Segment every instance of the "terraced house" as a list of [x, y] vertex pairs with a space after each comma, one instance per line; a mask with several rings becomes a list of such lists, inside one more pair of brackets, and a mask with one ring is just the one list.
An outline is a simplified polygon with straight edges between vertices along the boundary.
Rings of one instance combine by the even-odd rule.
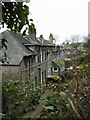
[[53, 75], [54, 70], [55, 70], [52, 65], [52, 60], [58, 57], [59, 57], [60, 53], [60, 46], [56, 46], [53, 42], [54, 39], [53, 38], [52, 34], [50, 34], [49, 39], [50, 40], [45, 40], [41, 34], [39, 38], [36, 38], [36, 35], [34, 34], [27, 35], [23, 37], [22, 36], [20, 33], [16, 33], [6, 30], [8, 31], [4, 31], [0, 36], [0, 39], [5, 38], [7, 41], [7, 50], [6, 48], [2, 48], [0, 51], [2, 55], [2, 57], [5, 52], [7, 56], [7, 60], [2, 64], [1, 62], [2, 68], [1, 66], [2, 72], [2, 80], [11, 80], [9, 79], [16, 80], [22, 80], [26, 81], [30, 79], [30, 82], [32, 87], [36, 87], [38, 82], [39, 83], [41, 84], [41, 85], [46, 82], [46, 79], [48, 75]]

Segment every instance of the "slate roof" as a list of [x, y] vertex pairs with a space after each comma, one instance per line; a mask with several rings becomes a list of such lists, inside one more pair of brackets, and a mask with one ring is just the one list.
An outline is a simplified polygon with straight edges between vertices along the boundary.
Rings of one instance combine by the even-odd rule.
[[55, 64], [60, 68], [64, 65], [64, 61], [59, 58], [55, 58], [52, 62]]
[[[19, 65], [24, 56], [36, 55], [34, 54], [36, 54], [35, 50], [33, 51], [32, 49], [28, 49], [28, 46], [32, 46], [36, 45], [41, 46], [54, 46], [54, 44], [49, 43], [49, 41], [44, 39], [43, 41], [43, 45], [39, 38], [36, 38], [36, 40], [31, 39], [29, 35], [27, 35], [23, 37], [22, 36], [20, 33], [15, 33], [8, 30], [5, 31], [1, 33], [0, 34], [0, 39], [5, 38], [7, 41], [7, 49], [8, 47], [7, 51], [4, 47], [1, 51], [0, 49], [0, 54], [3, 55], [3, 53], [7, 52], [6, 53], [8, 57], [7, 61], [9, 62], [8, 65]], [[3, 63], [6, 64], [8, 63]]]
[[50, 43], [49, 40], [47, 40], [43, 39], [43, 43], [41, 42], [39, 38], [36, 39], [36, 40], [39, 45], [44, 46], [50, 46], [54, 45]]
[[45, 40], [44, 38], [43, 42], [43, 44], [39, 38], [35, 38], [37, 39], [33, 41], [32, 38], [31, 40], [29, 35], [26, 35], [25, 38], [26, 39], [29, 41], [29, 44], [33, 45], [46, 46], [51, 46], [55, 44], [50, 44], [49, 40]]
[[54, 44], [52, 44], [48, 41], [50, 40], [45, 40], [44, 38], [44, 44], [47, 46], [54, 46]]
[[35, 52], [33, 51], [28, 50], [23, 44], [24, 43], [30, 44], [30, 42], [22, 37], [19, 33], [15, 33], [7, 30], [8, 31], [4, 31], [1, 35], [0, 33], [0, 39], [5, 38], [7, 41], [7, 51], [4, 47], [1, 51], [0, 49], [0, 54], [4, 55], [3, 54], [5, 51], [8, 57], [7, 61], [10, 63], [5, 63], [3, 64], [15, 65], [19, 65], [24, 56], [36, 55], [35, 54]]

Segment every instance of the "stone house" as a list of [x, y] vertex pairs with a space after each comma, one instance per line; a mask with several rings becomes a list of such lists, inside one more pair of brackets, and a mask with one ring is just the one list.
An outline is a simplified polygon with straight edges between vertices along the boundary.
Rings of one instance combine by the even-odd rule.
[[[4, 31], [0, 37], [5, 38], [7, 41], [7, 49], [4, 48], [1, 50], [0, 51], [2, 55], [2, 57], [5, 52], [7, 55], [7, 60], [6, 62], [2, 64], [2, 80], [11, 79], [15, 80], [19, 79], [23, 79], [22, 78], [26, 80], [27, 79], [29, 79], [30, 75], [29, 71], [30, 69], [30, 61], [33, 56], [35, 56], [35, 52], [31, 51], [33, 50], [28, 50], [25, 45], [23, 44], [27, 42], [27, 43], [29, 42], [24, 40], [26, 39], [22, 39], [24, 38], [19, 34], [16, 34], [12, 32], [8, 31], [5, 31], [5, 33]], [[26, 66], [29, 66], [29, 69], [28, 67]], [[26, 69], [28, 68], [28, 70]]]
[[7, 41], [7, 49], [4, 48], [0, 50], [1, 54], [4, 55], [2, 54], [6, 53], [8, 57], [7, 58], [7, 62], [3, 63], [1, 68], [2, 70], [2, 80], [8, 80], [10, 79], [17, 80], [17, 79], [26, 81], [30, 79], [31, 83], [30, 81], [32, 87], [36, 87], [38, 82], [39, 83], [42, 84], [46, 82], [46, 78], [48, 75], [52, 75], [52, 71], [53, 67], [52, 64], [52, 60], [57, 57], [59, 57], [60, 51], [60, 46], [54, 46], [56, 45], [52, 43], [54, 42], [49, 42], [49, 40], [45, 40], [42, 35], [38, 38], [37, 39], [35, 34], [31, 35], [27, 35], [23, 37], [22, 36], [20, 33], [16, 33], [6, 30], [8, 31], [4, 31], [0, 36], [0, 39], [5, 38]]

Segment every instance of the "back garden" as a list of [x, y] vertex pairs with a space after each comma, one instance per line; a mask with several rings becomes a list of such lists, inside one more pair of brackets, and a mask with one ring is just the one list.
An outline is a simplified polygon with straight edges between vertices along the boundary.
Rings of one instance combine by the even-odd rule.
[[36, 89], [30, 89], [29, 82], [30, 84], [30, 80], [26, 83], [18, 81], [19, 80], [14, 81], [10, 80], [8, 83], [7, 81], [2, 84], [2, 112], [3, 120], [7, 119], [11, 120], [16, 118], [20, 120], [22, 120], [22, 118], [27, 118], [25, 119], [32, 118], [43, 118], [43, 119], [47, 118], [54, 119], [54, 120], [58, 118], [68, 119], [71, 118], [73, 119], [78, 118], [89, 120], [90, 118], [90, 72], [89, 74], [90, 68], [90, 51], [88, 50], [86, 54], [80, 54], [78, 55], [73, 59], [69, 62], [67, 60], [66, 63], [67, 68], [68, 68], [73, 65], [73, 69], [68, 69], [63, 73], [64, 78], [63, 82], [61, 79], [57, 80], [54, 80], [49, 82], [43, 86], [42, 87], [42, 88], [38, 86]]

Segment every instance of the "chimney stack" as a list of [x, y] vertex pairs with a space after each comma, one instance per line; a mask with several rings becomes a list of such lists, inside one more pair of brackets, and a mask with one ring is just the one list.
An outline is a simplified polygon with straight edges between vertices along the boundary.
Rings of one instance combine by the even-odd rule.
[[41, 34], [39, 38], [42, 43], [43, 46], [44, 43], [43, 34], [42, 36]]
[[35, 28], [33, 32], [32, 33], [29, 29], [29, 32], [28, 32], [31, 39], [34, 41], [36, 40], [36, 30]]
[[50, 33], [49, 37], [49, 41], [52, 45], [53, 43], [53, 39], [54, 41], [53, 35], [54, 34]]

